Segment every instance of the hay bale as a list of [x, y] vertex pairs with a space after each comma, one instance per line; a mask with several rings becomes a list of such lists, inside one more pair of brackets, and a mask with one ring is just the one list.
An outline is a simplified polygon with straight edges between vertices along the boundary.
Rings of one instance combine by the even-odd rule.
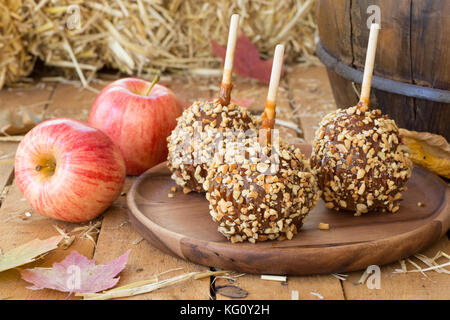
[[[228, 31], [229, 18], [232, 13], [239, 13], [243, 19], [241, 29], [257, 46], [263, 57], [270, 57], [276, 44], [285, 43], [287, 60], [302, 62], [314, 60], [314, 35], [316, 27], [313, 17], [313, 0], [253, 0], [247, 1], [239, 0], [207, 1], [185, 0], [136, 0], [132, 1], [116, 0], [91, 1], [86, 0], [22, 0], [20, 15], [20, 28], [23, 32], [22, 39], [27, 44], [29, 53], [42, 59], [46, 65], [60, 68], [66, 77], [77, 76], [86, 87], [97, 71], [104, 66], [115, 68], [126, 74], [152, 78], [155, 73], [166, 72], [190, 72], [195, 73], [200, 70], [220, 68], [220, 60], [212, 55], [210, 38], [225, 45]], [[78, 12], [81, 18], [78, 24]]]
[[17, 27], [20, 23], [20, 9], [22, 6], [22, 1], [18, 0], [6, 0], [1, 2], [0, 3], [0, 90], [4, 84], [11, 84], [19, 80], [23, 77], [28, 75], [32, 70], [34, 63], [32, 56], [26, 51], [26, 42], [21, 38], [21, 34]]

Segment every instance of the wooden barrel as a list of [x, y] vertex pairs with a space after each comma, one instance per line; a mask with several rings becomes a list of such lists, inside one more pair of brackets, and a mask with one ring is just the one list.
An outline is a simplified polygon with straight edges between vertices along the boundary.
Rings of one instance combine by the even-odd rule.
[[355, 105], [358, 100], [357, 93], [360, 89], [369, 33], [367, 21], [373, 12], [366, 13], [369, 5], [377, 5], [381, 10], [381, 29], [379, 34], [371, 96], [371, 106], [379, 108], [397, 122], [398, 126], [411, 130], [432, 132], [442, 135], [450, 142], [450, 0], [317, 0], [318, 25], [320, 41], [316, 52], [321, 61], [326, 65], [334, 96], [338, 107], [347, 107]]

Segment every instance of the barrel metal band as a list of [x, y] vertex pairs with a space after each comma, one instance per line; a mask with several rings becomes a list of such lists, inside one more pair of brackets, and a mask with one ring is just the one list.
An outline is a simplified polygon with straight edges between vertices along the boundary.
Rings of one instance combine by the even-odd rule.
[[[450, 103], [450, 91], [425, 87], [393, 80], [374, 75], [372, 81], [372, 87], [383, 91], [415, 98], [428, 100], [443, 103]], [[324, 65], [332, 70], [339, 75], [347, 79], [360, 84], [362, 83], [363, 76], [363, 72], [347, 65], [337, 59], [328, 53], [319, 42], [316, 50], [316, 54]]]

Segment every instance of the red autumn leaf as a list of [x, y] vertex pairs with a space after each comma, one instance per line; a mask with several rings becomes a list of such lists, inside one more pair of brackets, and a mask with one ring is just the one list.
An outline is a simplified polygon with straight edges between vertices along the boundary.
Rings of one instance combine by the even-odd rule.
[[72, 251], [63, 261], [53, 264], [52, 268], [40, 268], [26, 269], [21, 271], [22, 279], [33, 284], [29, 289], [36, 290], [47, 288], [64, 292], [77, 293], [93, 293], [105, 290], [115, 286], [120, 278], [113, 278], [123, 270], [127, 262], [128, 257], [130, 250], [113, 261], [102, 265], [95, 265], [95, 261], [87, 258], [76, 251]]
[[[263, 60], [260, 58], [258, 49], [244, 33], [237, 39], [234, 63], [233, 69], [235, 73], [243, 77], [249, 77], [260, 81], [267, 84], [270, 82], [270, 77], [273, 59]], [[220, 45], [212, 39], [211, 41], [213, 54], [225, 60], [226, 48]]]

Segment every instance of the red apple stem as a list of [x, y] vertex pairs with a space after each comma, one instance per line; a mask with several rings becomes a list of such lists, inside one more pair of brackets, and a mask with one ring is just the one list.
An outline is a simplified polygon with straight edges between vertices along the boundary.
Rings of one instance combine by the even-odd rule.
[[154, 86], [160, 79], [159, 75], [157, 74], [154, 78], [152, 82], [145, 95], [147, 96], [151, 93], [150, 92]]

